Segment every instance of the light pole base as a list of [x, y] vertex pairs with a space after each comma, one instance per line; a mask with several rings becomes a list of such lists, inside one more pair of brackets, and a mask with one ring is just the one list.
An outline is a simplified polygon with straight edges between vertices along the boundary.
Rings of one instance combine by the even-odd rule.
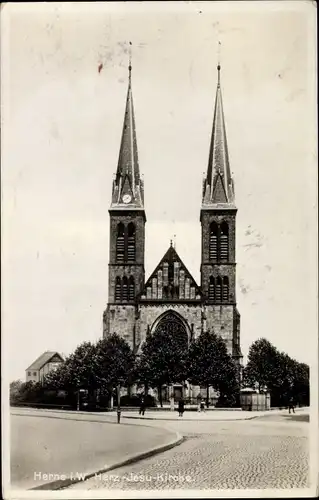
[[120, 423], [121, 413], [121, 412], [119, 409], [117, 412], [117, 423]]

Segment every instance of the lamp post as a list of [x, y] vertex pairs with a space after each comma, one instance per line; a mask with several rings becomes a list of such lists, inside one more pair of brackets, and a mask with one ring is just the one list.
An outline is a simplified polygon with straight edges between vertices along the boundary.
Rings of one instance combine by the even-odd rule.
[[77, 394], [77, 411], [81, 410], [80, 409], [80, 393], [82, 393], [86, 391], [83, 389], [78, 389]]
[[117, 423], [120, 423], [121, 414], [120, 401], [120, 384], [118, 384], [117, 387]]

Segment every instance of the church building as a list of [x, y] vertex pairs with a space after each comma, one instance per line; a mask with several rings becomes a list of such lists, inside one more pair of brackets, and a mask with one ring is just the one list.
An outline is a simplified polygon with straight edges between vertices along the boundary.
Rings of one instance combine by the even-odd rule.
[[[103, 317], [103, 335], [117, 333], [127, 341], [135, 353], [139, 353], [146, 336], [161, 328], [169, 335], [184, 336], [187, 343], [195, 339], [206, 329], [213, 331], [225, 340], [228, 351], [240, 369], [242, 358], [240, 343], [240, 317], [236, 304], [236, 261], [235, 242], [237, 209], [235, 205], [234, 184], [230, 170], [220, 79], [220, 66], [218, 65], [218, 78], [207, 171], [203, 181], [202, 202], [199, 208], [201, 231], [200, 285], [196, 282], [171, 243], [154, 271], [145, 280], [145, 237], [146, 215], [144, 205], [144, 184], [140, 173], [132, 91], [131, 65], [130, 64], [125, 114], [116, 176], [113, 182], [110, 215], [110, 240], [108, 294], [108, 302]], [[195, 397], [191, 387], [186, 392], [186, 397]], [[176, 398], [182, 389], [176, 385], [174, 389]]]

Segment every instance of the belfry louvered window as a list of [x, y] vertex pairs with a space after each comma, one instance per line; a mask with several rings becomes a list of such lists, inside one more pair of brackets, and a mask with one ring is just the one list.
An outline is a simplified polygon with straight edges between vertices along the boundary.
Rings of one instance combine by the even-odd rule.
[[116, 246], [116, 261], [119, 262], [124, 262], [125, 241], [124, 232], [124, 225], [123, 223], [119, 223], [117, 227]]
[[220, 260], [228, 260], [229, 248], [229, 234], [228, 225], [225, 221], [221, 224], [220, 231]]
[[128, 231], [127, 250], [127, 261], [135, 261], [136, 252], [135, 237], [135, 226], [133, 223], [129, 223], [128, 226]]
[[224, 277], [223, 279], [222, 294], [222, 298], [223, 302], [228, 302], [229, 300], [229, 281], [228, 277]]
[[123, 302], [127, 302], [128, 300], [128, 280], [126, 276], [124, 276], [122, 280], [122, 300]]
[[129, 289], [128, 293], [129, 297], [129, 301], [133, 301], [135, 298], [135, 287], [134, 278], [132, 275], [129, 280]]
[[215, 301], [217, 302], [221, 302], [222, 296], [222, 281], [220, 277], [217, 277], [216, 281], [215, 294]]
[[210, 225], [209, 247], [209, 260], [217, 260], [217, 256], [218, 234], [218, 226], [216, 222], [212, 222]]
[[115, 286], [115, 301], [121, 301], [121, 281], [120, 277], [116, 277]]
[[214, 277], [210, 277], [209, 286], [208, 295], [210, 300], [214, 301], [215, 299], [215, 281]]

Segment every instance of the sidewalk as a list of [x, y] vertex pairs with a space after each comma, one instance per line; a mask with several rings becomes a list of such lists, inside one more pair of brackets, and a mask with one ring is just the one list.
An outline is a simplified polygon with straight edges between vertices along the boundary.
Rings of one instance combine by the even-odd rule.
[[[147, 409], [144, 416], [139, 415], [138, 408], [134, 414], [132, 411], [126, 412], [125, 410], [120, 413], [123, 419], [155, 420], [164, 421], [176, 421], [180, 420], [203, 421], [226, 421], [245, 420], [249, 420], [272, 415], [279, 415], [288, 413], [287, 409], [281, 410], [255, 411], [257, 412], [238, 410], [231, 411], [223, 410], [207, 411], [203, 412], [187, 411], [184, 412], [183, 417], [179, 417], [178, 411], [152, 411], [151, 409]], [[116, 412], [109, 412], [109, 415], [116, 416]], [[296, 409], [296, 413], [305, 410], [302, 408], [300, 409]]]
[[90, 420], [90, 416], [82, 414], [81, 420], [75, 420], [71, 414], [58, 415], [54, 412], [46, 412], [39, 410], [24, 411], [11, 411], [11, 489], [37, 489], [54, 490], [62, 488], [90, 477], [95, 477], [121, 466], [126, 465], [169, 449], [181, 443], [183, 439], [182, 435], [172, 430], [148, 425], [134, 425], [134, 422], [119, 425], [112, 422], [103, 420], [102, 415], [99, 420]]

